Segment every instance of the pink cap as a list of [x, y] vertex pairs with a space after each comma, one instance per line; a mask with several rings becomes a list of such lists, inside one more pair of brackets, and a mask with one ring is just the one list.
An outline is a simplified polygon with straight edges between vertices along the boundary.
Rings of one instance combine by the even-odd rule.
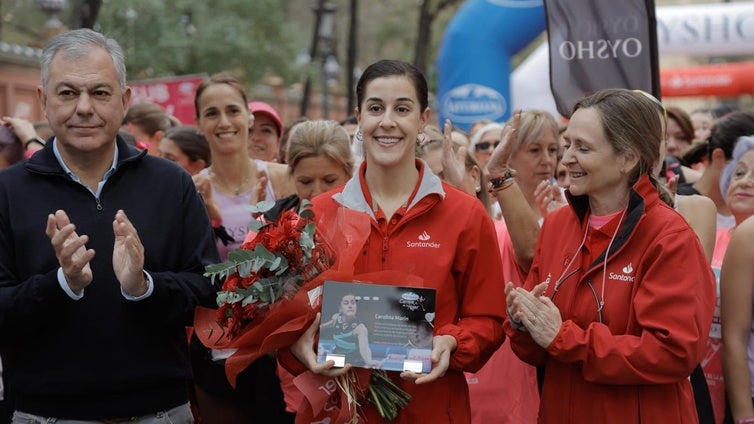
[[254, 101], [256, 102], [249, 102], [248, 105], [249, 110], [256, 116], [258, 114], [265, 114], [269, 116], [274, 122], [277, 128], [278, 136], [282, 135], [283, 124], [281, 119], [277, 111], [270, 105], [264, 102]]

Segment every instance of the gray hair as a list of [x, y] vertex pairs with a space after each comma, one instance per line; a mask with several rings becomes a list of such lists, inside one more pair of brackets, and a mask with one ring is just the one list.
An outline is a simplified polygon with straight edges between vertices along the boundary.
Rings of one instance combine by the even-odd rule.
[[484, 125], [483, 127], [476, 131], [470, 142], [469, 150], [473, 152], [475, 149], [476, 144], [478, 144], [486, 133], [492, 131], [502, 131], [504, 128], [504, 124], [494, 122]]
[[725, 199], [734, 172], [736, 167], [744, 154], [754, 149], [754, 136], [741, 136], [735, 143], [735, 147], [734, 147], [731, 161], [728, 163], [721, 176], [720, 183], [721, 194]]
[[101, 34], [89, 29], [78, 29], [65, 32], [53, 38], [45, 47], [40, 58], [42, 87], [46, 90], [49, 77], [49, 68], [56, 54], [62, 51], [68, 59], [75, 59], [83, 57], [87, 55], [92, 47], [98, 47], [107, 51], [113, 62], [120, 87], [125, 89], [126, 83], [126, 76], [125, 55], [120, 45], [113, 39], [108, 38]]

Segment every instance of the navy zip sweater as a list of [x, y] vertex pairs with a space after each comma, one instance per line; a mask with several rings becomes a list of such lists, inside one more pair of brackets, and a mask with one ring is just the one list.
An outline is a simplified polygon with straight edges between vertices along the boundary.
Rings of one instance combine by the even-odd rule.
[[[191, 321], [196, 304], [210, 302], [216, 290], [203, 275], [204, 266], [219, 261], [208, 216], [190, 176], [177, 165], [136, 150], [118, 137], [119, 160], [116, 172], [107, 179], [98, 200], [89, 190], [66, 175], [54, 155], [51, 141], [30, 159], [0, 172], [0, 344], [9, 384], [16, 396], [16, 409], [38, 415], [72, 419], [93, 420], [138, 416], [172, 408], [187, 401], [185, 381], [191, 378], [185, 328]], [[93, 279], [80, 300], [74, 301], [61, 289], [57, 277], [59, 264], [45, 231], [47, 216], [59, 209], [65, 210], [79, 235], [89, 235], [87, 246], [96, 252], [91, 264]], [[154, 278], [154, 290], [151, 296], [140, 301], [130, 301], [124, 298], [113, 270], [113, 219], [118, 209], [123, 209], [137, 230], [145, 252], [145, 270]]]

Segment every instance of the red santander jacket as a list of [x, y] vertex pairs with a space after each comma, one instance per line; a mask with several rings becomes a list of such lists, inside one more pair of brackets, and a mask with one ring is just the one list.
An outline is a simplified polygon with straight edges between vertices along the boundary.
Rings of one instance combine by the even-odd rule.
[[[361, 165], [360, 173], [343, 187], [317, 197], [312, 201], [319, 228], [337, 225], [339, 209], [345, 208], [369, 215], [371, 231], [355, 260], [353, 273], [358, 274], [387, 270], [401, 271], [423, 278], [424, 286], [437, 289], [436, 298], [435, 335], [452, 335], [457, 341], [457, 349], [450, 357], [450, 366], [446, 374], [435, 382], [419, 385], [401, 379], [397, 373], [389, 373], [395, 383], [412, 396], [409, 405], [401, 411], [395, 423], [467, 423], [471, 420], [467, 385], [463, 372], [479, 370], [504, 340], [502, 325], [505, 314], [505, 300], [501, 261], [493, 223], [482, 205], [477, 199], [441, 182], [421, 161], [417, 161], [420, 177], [412, 202], [402, 214], [400, 209], [390, 221], [376, 218], [363, 178], [366, 164]], [[382, 421], [373, 405], [362, 400], [360, 413], [369, 423]], [[292, 355], [283, 355], [278, 358], [287, 369], [297, 371], [290, 361]]]
[[[557, 336], [546, 349], [539, 347], [526, 332], [516, 330], [508, 320], [504, 326], [516, 354], [526, 362], [544, 368], [539, 423], [697, 423], [697, 417], [692, 391], [688, 377], [701, 358], [709, 331], [715, 300], [715, 281], [697, 237], [680, 215], [660, 200], [656, 189], [646, 175], [633, 186], [627, 212], [607, 257], [599, 252], [587, 270], [581, 269], [583, 249], [578, 251], [588, 225], [588, 202], [585, 196], [569, 196], [570, 206], [552, 212], [545, 220], [538, 239], [534, 262], [525, 286], [528, 290], [546, 280], [551, 281], [545, 295], [552, 297], [556, 282], [562, 278], [562, 282], [553, 301], [560, 311], [563, 323]], [[601, 298], [603, 267], [606, 280], [601, 324], [597, 312], [597, 299]], [[571, 267], [564, 276], [564, 269], [570, 261]]]

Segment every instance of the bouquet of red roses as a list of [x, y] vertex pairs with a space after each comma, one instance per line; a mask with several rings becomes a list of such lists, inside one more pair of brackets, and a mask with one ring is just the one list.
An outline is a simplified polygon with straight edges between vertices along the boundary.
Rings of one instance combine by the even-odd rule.
[[[310, 203], [303, 200], [300, 214], [290, 210], [285, 211], [273, 222], [252, 221], [248, 227], [257, 234], [253, 239], [230, 253], [226, 262], [206, 266], [204, 275], [213, 280], [224, 279], [221, 289], [216, 296], [218, 310], [198, 307], [195, 313], [195, 328], [197, 336], [205, 346], [214, 349], [233, 349], [237, 350], [226, 360], [226, 375], [234, 386], [237, 375], [253, 361], [263, 355], [289, 345], [299, 337], [300, 331], [314, 314], [306, 300], [295, 298], [303, 284], [310, 281], [335, 264], [335, 254], [326, 243], [317, 240], [313, 212], [309, 209]], [[251, 207], [251, 213], [264, 213], [273, 206], [274, 202], [265, 201]]]
[[[213, 279], [225, 279], [216, 297], [218, 310], [198, 307], [195, 314], [195, 330], [198, 338], [210, 349], [235, 349], [225, 362], [226, 374], [230, 383], [235, 386], [236, 376], [261, 355], [292, 345], [310, 325], [316, 314], [310, 295], [328, 274], [335, 277], [353, 274], [332, 269], [337, 259], [333, 249], [316, 230], [310, 202], [303, 200], [299, 214], [292, 210], [285, 211], [273, 222], [252, 221], [248, 227], [257, 234], [254, 238], [229, 254], [226, 262], [207, 266], [204, 275]], [[396, 419], [399, 410], [408, 404], [410, 396], [393, 383], [382, 370], [362, 370], [361, 393], [376, 406], [385, 420]], [[353, 248], [364, 244], [362, 239], [369, 231], [369, 222], [350, 214], [331, 236], [329, 241], [340, 248], [344, 263], [351, 263], [360, 250]], [[342, 409], [353, 412], [355, 404], [356, 384], [347, 384], [347, 380], [354, 382], [355, 370], [338, 382], [344, 392]], [[262, 202], [250, 208], [252, 213], [265, 213], [275, 202]]]
[[[213, 280], [217, 278], [226, 278], [217, 297], [217, 317], [220, 324], [228, 329], [229, 338], [235, 337], [259, 316], [264, 317], [276, 301], [283, 298], [291, 299], [301, 286], [332, 266], [335, 260], [333, 252], [323, 243], [315, 243], [315, 226], [308, 202], [304, 201], [303, 208], [300, 214], [292, 210], [283, 211], [277, 220], [267, 223], [255, 220], [250, 225], [250, 229], [257, 232], [256, 238], [230, 253], [227, 262], [207, 266], [205, 274]], [[265, 212], [274, 202], [263, 202], [252, 208], [254, 212]]]

